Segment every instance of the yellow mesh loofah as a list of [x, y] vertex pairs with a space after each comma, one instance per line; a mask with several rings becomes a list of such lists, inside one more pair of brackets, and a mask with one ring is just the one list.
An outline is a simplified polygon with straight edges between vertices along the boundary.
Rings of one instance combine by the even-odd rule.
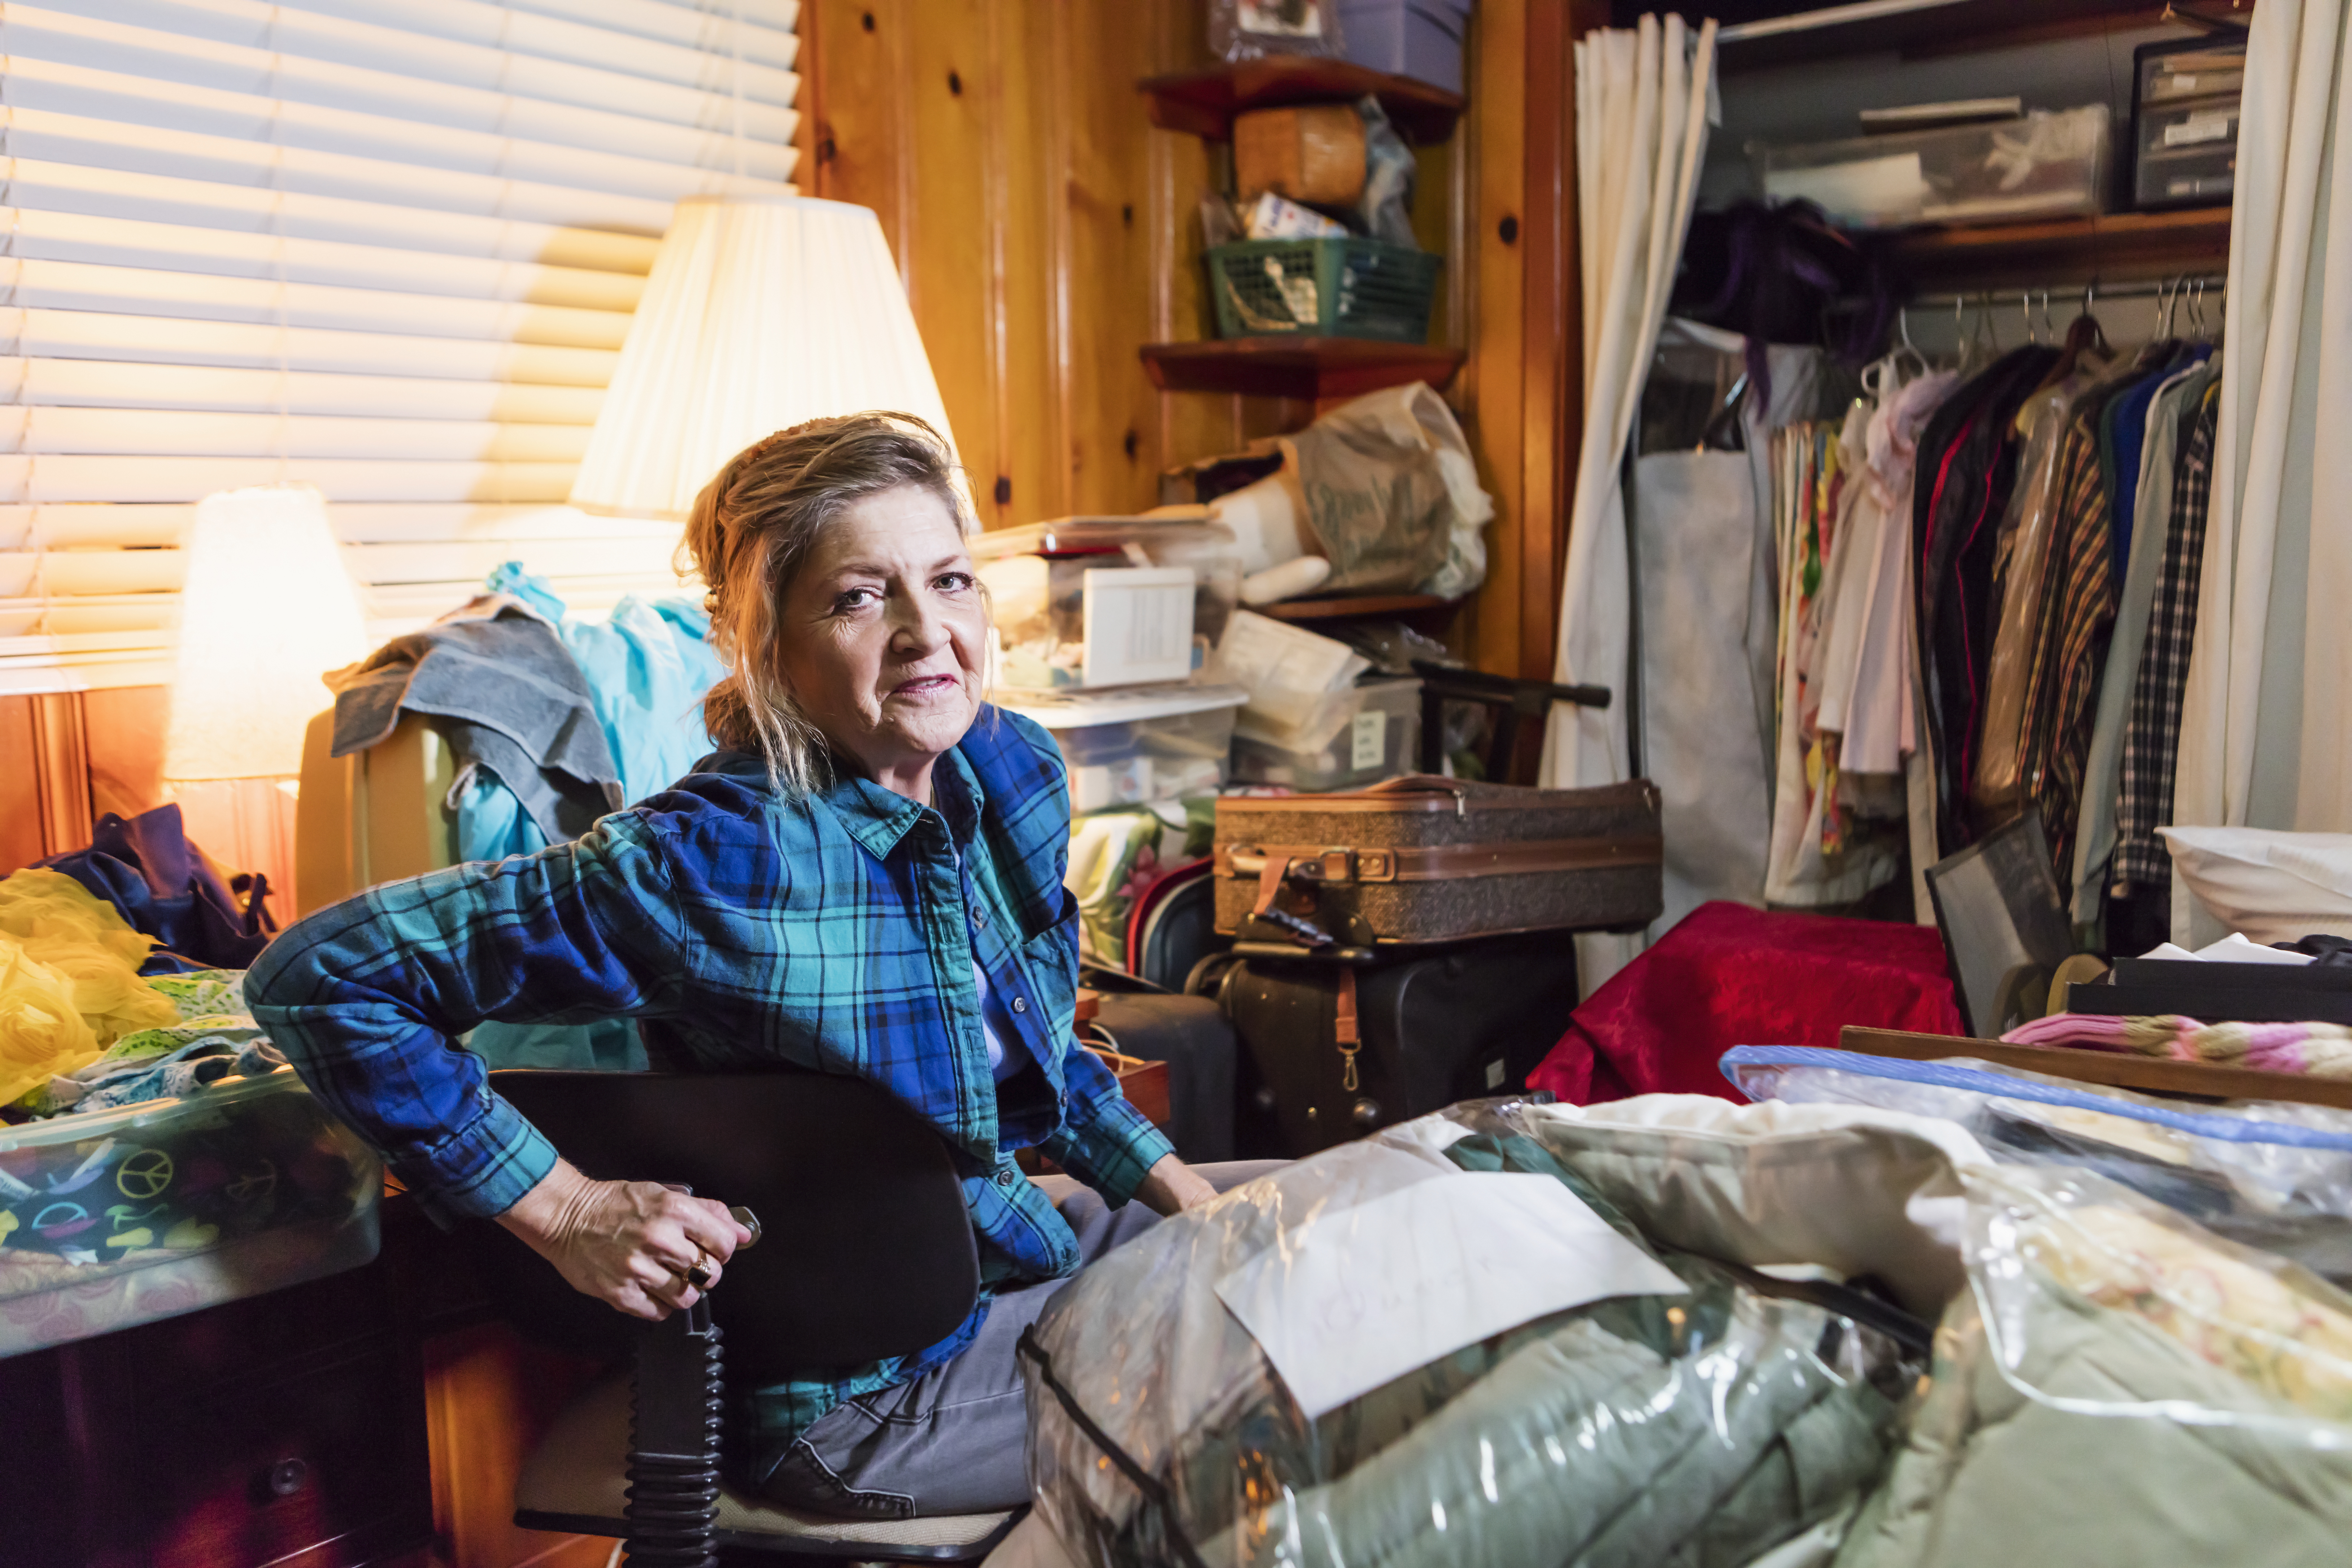
[[79, 1010], [69, 977], [31, 955], [18, 941], [0, 934], [0, 1103], [12, 1101], [56, 1074], [71, 1071], [97, 1058], [100, 1048], [96, 1034]]
[[[0, 997], [22, 992], [15, 1026], [20, 1037], [6, 1082], [19, 1070], [27, 1071], [44, 1050], [68, 1055], [103, 1048], [126, 1033], [177, 1021], [175, 1003], [143, 982], [136, 971], [156, 943], [123, 921], [118, 911], [68, 876], [43, 868], [26, 868], [0, 879], [0, 941], [10, 942], [20, 962], [0, 983]], [[89, 1039], [58, 1037], [47, 1022], [62, 997]], [[52, 1067], [31, 1080], [36, 1084], [69, 1067]], [[21, 1087], [0, 1097], [2, 1104], [25, 1091]]]
[[114, 907], [92, 894], [77, 880], [59, 872], [37, 868], [20, 869], [0, 879], [0, 934], [15, 937], [36, 950], [52, 940], [75, 940], [97, 944], [134, 972], [157, 944], [154, 940], [131, 928]]

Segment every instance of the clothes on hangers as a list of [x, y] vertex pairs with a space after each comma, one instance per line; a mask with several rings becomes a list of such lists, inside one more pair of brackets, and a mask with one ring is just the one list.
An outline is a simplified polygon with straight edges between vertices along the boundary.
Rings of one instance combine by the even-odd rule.
[[1898, 874], [1909, 810], [1905, 760], [1917, 750], [1909, 540], [1916, 462], [1922, 427], [1960, 378], [1951, 371], [1912, 375], [1898, 353], [1864, 372], [1864, 392], [1831, 437], [1827, 426], [1811, 427], [1800, 440], [1818, 449], [1833, 479], [1828, 489], [1790, 490], [1790, 519], [1778, 531], [1796, 548], [1789, 601], [1797, 619], [1783, 666], [1782, 711], [1796, 717], [1781, 726], [1768, 898], [1776, 904], [1816, 907], [1855, 902]]
[[2154, 894], [2169, 908], [2170, 855], [2154, 829], [2171, 823], [2175, 776], [2185, 689], [2198, 614], [2214, 453], [2218, 435], [2221, 355], [2200, 395], [2182, 416], [2186, 436], [2174, 473], [2172, 516], [2138, 669], [2136, 673], [2121, 755], [2114, 875], [2126, 898]]
[[2116, 372], [2111, 359], [2085, 353], [2070, 374], [2037, 391], [2018, 414], [2017, 427], [2027, 437], [1996, 550], [1993, 589], [1997, 605], [1986, 676], [1986, 695], [1968, 795], [1979, 820], [1998, 823], [2017, 814], [2020, 792], [2018, 751], [2026, 685], [2031, 671], [2054, 514], [2061, 501], [2059, 459], [2065, 447], [2064, 436], [2078, 406]]
[[[1911, 863], [1916, 919], [1933, 921], [1923, 869], [2027, 810], [2038, 813], [2080, 927], [2095, 942], [2109, 896], [2169, 882], [2154, 829], [2166, 821], [2202, 550], [2220, 355], [2208, 344], [2168, 338], [2118, 354], [2086, 310], [2060, 348], [2035, 342], [1953, 371], [1931, 371], [1907, 344], [1863, 374], [1862, 395], [1841, 415], [1750, 433], [1769, 479], [1772, 635], [1767, 906], [1819, 910], [1862, 904]], [[1672, 540], [1685, 542], [1697, 496], [1660, 486], [1681, 515]], [[1664, 563], [1676, 557], [1661, 533], [1651, 554]]]
[[2074, 924], [2086, 930], [2102, 924], [2110, 879], [2109, 869], [2117, 844], [2125, 733], [2151, 626], [2155, 602], [2172, 531], [2183, 407], [2193, 414], [2220, 369], [2204, 345], [2199, 345], [2156, 386], [2142, 424], [2138, 483], [2134, 489], [2134, 515], [2114, 637], [2103, 675], [2088, 757], [2081, 826], [2072, 870]]
[[1915, 497], [1914, 551], [1919, 564], [1916, 614], [1925, 706], [1936, 763], [1936, 804], [1938, 843], [1947, 854], [1973, 841], [1974, 831], [1965, 810], [1966, 782], [1972, 774], [1983, 702], [1998, 521], [2007, 505], [2019, 454], [2013, 424], [2018, 411], [2056, 364], [2057, 352], [2042, 345], [2030, 345], [2001, 355], [1938, 409], [1920, 440], [1920, 479]]

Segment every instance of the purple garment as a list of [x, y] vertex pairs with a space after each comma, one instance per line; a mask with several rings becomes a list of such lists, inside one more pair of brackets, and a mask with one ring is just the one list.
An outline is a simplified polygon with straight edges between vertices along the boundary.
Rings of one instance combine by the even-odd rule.
[[233, 890], [251, 893], [244, 910], [185, 835], [180, 807], [171, 803], [129, 820], [109, 812], [96, 825], [91, 847], [38, 862], [74, 879], [97, 897], [111, 904], [131, 926], [163, 944], [142, 967], [142, 973], [164, 973], [196, 968], [248, 969], [278, 929], [267, 908], [268, 882], [259, 873], [236, 877]]

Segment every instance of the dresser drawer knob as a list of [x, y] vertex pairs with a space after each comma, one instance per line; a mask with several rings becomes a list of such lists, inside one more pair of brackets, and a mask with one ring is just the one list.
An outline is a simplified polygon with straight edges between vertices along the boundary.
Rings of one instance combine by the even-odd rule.
[[300, 1458], [289, 1458], [274, 1463], [267, 1475], [269, 1491], [276, 1497], [289, 1497], [302, 1490], [309, 1483], [310, 1477], [309, 1465]]

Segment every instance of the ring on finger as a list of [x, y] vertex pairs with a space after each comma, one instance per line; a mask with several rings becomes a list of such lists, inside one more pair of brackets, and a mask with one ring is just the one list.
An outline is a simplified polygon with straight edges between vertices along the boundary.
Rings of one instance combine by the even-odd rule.
[[679, 1272], [682, 1278], [690, 1285], [698, 1289], [706, 1289], [711, 1281], [711, 1276], [709, 1268], [710, 1260], [708, 1252], [698, 1247], [696, 1262]]

